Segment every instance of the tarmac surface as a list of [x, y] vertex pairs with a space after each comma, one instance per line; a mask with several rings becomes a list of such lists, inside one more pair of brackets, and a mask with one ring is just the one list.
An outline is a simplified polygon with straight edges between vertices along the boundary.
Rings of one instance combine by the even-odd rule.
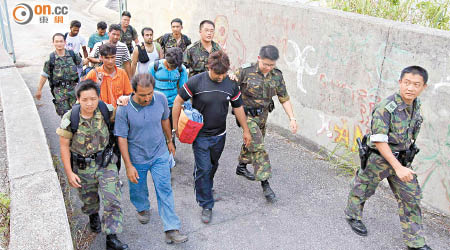
[[[181, 231], [189, 235], [189, 241], [179, 245], [166, 245], [161, 221], [158, 215], [155, 195], [151, 177], [148, 182], [151, 206], [150, 224], [142, 225], [137, 221], [135, 209], [129, 200], [128, 183], [124, 169], [121, 170], [121, 179], [124, 184], [123, 188], [124, 232], [118, 236], [133, 249], [321, 249], [406, 249], [403, 243], [396, 202], [390, 190], [380, 186], [376, 194], [365, 204], [364, 221], [369, 231], [368, 237], [361, 237], [352, 232], [345, 220], [343, 212], [349, 189], [349, 178], [340, 176], [335, 169], [326, 162], [317, 159], [317, 155], [307, 150], [290, 138], [282, 137], [279, 128], [269, 126], [265, 142], [273, 168], [273, 178], [269, 181], [278, 198], [276, 204], [268, 204], [265, 200], [259, 183], [249, 181], [234, 174], [242, 138], [241, 130], [237, 128], [230, 114], [228, 121], [227, 141], [215, 179], [214, 188], [223, 198], [214, 205], [212, 222], [207, 226], [200, 221], [201, 208], [196, 204], [193, 185], [193, 156], [191, 146], [178, 143], [175, 157], [177, 164], [173, 170], [173, 186], [176, 211], [182, 222]], [[32, 93], [36, 92], [40, 73], [44, 62], [52, 50], [51, 37], [56, 31], [42, 29], [38, 32], [31, 32], [29, 27], [13, 25], [13, 33], [19, 70]], [[60, 121], [51, 102], [51, 95], [47, 84], [43, 91], [43, 99], [36, 102], [52, 154], [59, 155], [59, 142], [55, 131]], [[428, 244], [434, 249], [450, 249], [450, 224], [448, 218], [444, 218], [425, 212], [424, 229]], [[83, 6], [77, 0], [71, 8], [71, 19], [79, 19], [82, 23], [81, 32], [86, 38], [95, 31], [95, 25], [100, 20], [106, 20], [111, 23], [107, 17], [100, 17], [92, 14], [93, 8]], [[94, 239], [90, 249], [95, 250], [105, 249], [105, 236], [101, 234]], [[11, 6], [21, 1], [12, 0]]]

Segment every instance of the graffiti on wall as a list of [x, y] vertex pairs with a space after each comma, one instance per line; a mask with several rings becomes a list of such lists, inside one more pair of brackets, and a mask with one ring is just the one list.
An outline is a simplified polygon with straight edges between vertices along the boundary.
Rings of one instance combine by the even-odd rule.
[[303, 77], [304, 73], [311, 76], [315, 75], [318, 71], [319, 65], [314, 66], [316, 67], [311, 67], [306, 60], [309, 52], [313, 53], [315, 50], [313, 46], [309, 45], [305, 46], [303, 50], [301, 50], [298, 44], [294, 41], [288, 39], [288, 46], [292, 46], [294, 53], [293, 52], [294, 58], [290, 61], [287, 56], [284, 56], [284, 60], [289, 69], [296, 72], [297, 82], [297, 87], [304, 93], [308, 93], [303, 85]]

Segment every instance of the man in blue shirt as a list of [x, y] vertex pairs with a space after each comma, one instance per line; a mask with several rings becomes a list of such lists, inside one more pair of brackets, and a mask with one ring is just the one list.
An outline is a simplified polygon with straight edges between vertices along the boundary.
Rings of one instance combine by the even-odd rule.
[[100, 42], [105, 40], [109, 40], [109, 37], [107, 33], [106, 34], [107, 24], [103, 21], [99, 21], [101, 22], [97, 23], [97, 32], [91, 35], [88, 42], [88, 46], [90, 49], [89, 53], [93, 50], [94, 46], [97, 42]]
[[133, 93], [127, 105], [118, 107], [116, 115], [114, 132], [118, 139], [120, 149], [126, 168], [126, 172], [129, 179], [130, 202], [136, 207], [138, 219], [143, 225], [149, 222], [150, 208], [148, 197], [147, 172], [151, 172], [157, 197], [158, 211], [163, 223], [167, 243], [181, 243], [187, 241], [188, 237], [180, 233], [180, 221], [175, 212], [170, 170], [169, 151], [173, 154], [175, 153], [169, 119], [169, 111], [166, 97], [161, 93], [154, 91], [155, 79], [149, 74], [138, 74], [132, 80]]

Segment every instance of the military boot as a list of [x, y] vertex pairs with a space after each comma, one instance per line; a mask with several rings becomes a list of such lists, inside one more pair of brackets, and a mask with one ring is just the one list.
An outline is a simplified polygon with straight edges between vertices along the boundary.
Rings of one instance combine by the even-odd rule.
[[368, 232], [365, 226], [361, 220], [359, 220], [347, 218], [348, 219], [346, 219], [349, 224], [350, 225], [352, 230], [357, 234], [363, 236], [367, 236]]
[[101, 221], [98, 213], [94, 213], [94, 214], [89, 215], [89, 222], [91, 231], [96, 233], [100, 233], [101, 231]]
[[432, 250], [429, 246], [425, 245], [423, 246], [418, 248], [408, 247], [408, 250]]
[[255, 180], [255, 176], [251, 172], [247, 170], [246, 165], [248, 164], [240, 163], [239, 163], [236, 169], [236, 174], [239, 175], [243, 176], [249, 180], [253, 181]]
[[267, 201], [271, 203], [275, 202], [275, 198], [276, 196], [272, 189], [271, 189], [268, 181], [266, 179], [265, 181], [261, 181], [261, 184], [263, 189], [263, 193]]
[[106, 242], [107, 250], [122, 250], [129, 249], [127, 244], [122, 243], [119, 239], [118, 239], [116, 234], [108, 234], [106, 238]]

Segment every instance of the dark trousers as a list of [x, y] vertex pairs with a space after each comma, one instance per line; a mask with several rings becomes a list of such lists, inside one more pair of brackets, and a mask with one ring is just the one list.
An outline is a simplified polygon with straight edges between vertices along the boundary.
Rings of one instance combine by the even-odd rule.
[[193, 144], [193, 149], [195, 161], [194, 174], [196, 200], [202, 208], [212, 209], [214, 206], [214, 201], [212, 193], [213, 184], [213, 180], [219, 164], [219, 160], [224, 148], [226, 138], [226, 134], [219, 136], [197, 137]]

